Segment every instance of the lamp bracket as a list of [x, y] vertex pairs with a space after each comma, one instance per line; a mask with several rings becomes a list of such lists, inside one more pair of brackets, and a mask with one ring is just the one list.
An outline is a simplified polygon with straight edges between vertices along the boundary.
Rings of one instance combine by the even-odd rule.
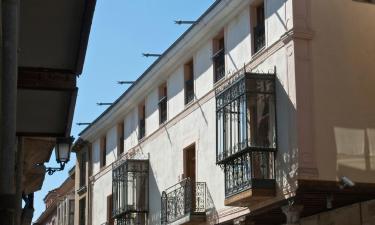
[[[62, 162], [59, 162], [60, 166], [61, 167], [47, 167], [45, 168], [45, 172], [49, 175], [53, 175], [56, 171], [60, 171], [64, 170], [65, 166], [66, 163]], [[36, 165], [39, 166], [44, 165], [41, 163], [39, 164]]]

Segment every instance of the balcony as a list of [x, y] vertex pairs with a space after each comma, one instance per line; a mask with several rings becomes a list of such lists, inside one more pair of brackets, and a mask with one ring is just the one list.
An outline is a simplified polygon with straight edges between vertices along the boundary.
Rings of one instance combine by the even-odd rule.
[[148, 193], [149, 186], [148, 182], [149, 160], [128, 159], [124, 160], [120, 159], [114, 163], [112, 173], [112, 185], [113, 207], [112, 216], [116, 221], [116, 225], [126, 225], [147, 224], [147, 217], [149, 204]]
[[224, 169], [225, 179], [225, 205], [236, 206], [245, 206], [253, 200], [258, 200], [274, 196], [275, 192], [275, 153], [277, 150], [275, 99], [275, 74], [256, 74], [243, 71], [235, 79], [230, 81], [216, 92], [217, 131], [217, 143], [216, 147], [217, 163]]
[[161, 202], [161, 220], [162, 224], [169, 224], [173, 223], [180, 224], [192, 224], [206, 221], [206, 214], [208, 207], [209, 196], [205, 182], [193, 182], [188, 178], [175, 185], [169, 188], [162, 193]]

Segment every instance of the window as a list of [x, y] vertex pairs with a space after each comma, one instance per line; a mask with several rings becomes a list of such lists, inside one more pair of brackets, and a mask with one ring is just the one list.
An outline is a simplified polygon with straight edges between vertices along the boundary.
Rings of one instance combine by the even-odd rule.
[[139, 119], [139, 123], [138, 138], [139, 140], [143, 138], [145, 135], [146, 128], [145, 125], [146, 125], [145, 122], [145, 103], [143, 102], [139, 105], [138, 109]]
[[58, 204], [57, 211], [57, 221], [58, 225], [61, 225], [60, 219], [61, 221], [60, 217], [61, 219], [61, 214], [60, 210], [61, 206], [59, 205]]
[[252, 17], [256, 20], [255, 21], [253, 28], [253, 53], [257, 53], [260, 50], [265, 46], [265, 19], [264, 6], [264, 2], [262, 2], [262, 3], [254, 7], [253, 13], [254, 12], [255, 13], [255, 17]]
[[86, 185], [86, 169], [87, 155], [86, 151], [85, 151], [81, 153], [81, 155], [79, 163], [80, 168], [79, 173], [80, 171], [79, 179], [79, 183], [80, 187], [82, 187]]
[[185, 92], [185, 104], [187, 104], [194, 100], [194, 64], [192, 59], [191, 61], [184, 65], [184, 78], [185, 84], [184, 88]]
[[159, 87], [159, 103], [158, 101], [159, 109], [159, 124], [163, 124], [167, 119], [167, 84], [165, 83]]
[[113, 216], [116, 220], [116, 224], [134, 224], [145, 225], [148, 211], [148, 171], [149, 165], [148, 160], [131, 160], [129, 159], [125, 161], [120, 161], [114, 165], [114, 168], [112, 174], [112, 178]]
[[114, 225], [113, 212], [113, 196], [112, 194], [108, 196], [107, 197], [107, 219], [108, 225]]
[[83, 198], [79, 200], [79, 225], [85, 225], [85, 217], [86, 205], [85, 198]]
[[100, 140], [100, 167], [104, 167], [106, 164], [106, 136], [103, 136]]
[[74, 199], [70, 199], [72, 200], [69, 200], [69, 218], [68, 222], [69, 221], [68, 225], [74, 225], [74, 217], [75, 203]]
[[216, 94], [217, 108], [217, 163], [224, 166], [225, 178], [225, 185], [226, 197], [257, 185], [254, 183], [262, 179], [264, 183], [274, 184], [274, 156], [276, 149], [275, 96], [275, 74], [264, 74], [244, 73], [238, 80], [234, 81]]
[[214, 69], [214, 82], [216, 82], [220, 80], [225, 77], [225, 47], [224, 32], [222, 31], [215, 39], [214, 37], [213, 43], [214, 55], [212, 56]]
[[118, 152], [118, 156], [120, 156], [124, 151], [124, 123], [122, 122], [117, 125], [117, 142]]

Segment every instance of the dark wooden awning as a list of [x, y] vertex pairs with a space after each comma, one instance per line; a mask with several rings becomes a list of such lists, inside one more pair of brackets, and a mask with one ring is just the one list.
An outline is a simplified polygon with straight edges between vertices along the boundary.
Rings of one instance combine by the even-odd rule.
[[77, 94], [76, 79], [76, 75], [74, 74], [63, 71], [27, 68], [19, 68], [18, 87], [17, 124], [17, 135], [22, 136], [39, 136], [56, 137], [69, 136]]
[[82, 71], [95, 4], [95, 0], [29, 0], [21, 2], [20, 11], [20, 40], [17, 113], [17, 135], [22, 136], [42, 136], [46, 137], [69, 136], [71, 127], [77, 92], [76, 78]]
[[[305, 180], [298, 180], [298, 188], [295, 197], [281, 201], [260, 209], [251, 212], [250, 214], [246, 215], [246, 220], [253, 222], [257, 225], [277, 225], [286, 223], [286, 219], [285, 215], [282, 211], [281, 207], [287, 205], [291, 202], [298, 205], [303, 205], [303, 209], [301, 213], [301, 218], [306, 217], [327, 211], [353, 204], [370, 200], [375, 198], [375, 185], [368, 183], [358, 183], [353, 187], [349, 187], [342, 190], [339, 186], [339, 182], [331, 181]], [[327, 196], [331, 196], [333, 201], [330, 209], [327, 209]], [[232, 224], [233, 224], [232, 220], [222, 224]]]
[[55, 144], [55, 137], [66, 137], [70, 136], [71, 129], [78, 88], [76, 84], [77, 76], [81, 74], [85, 57], [96, 0], [29, 0], [20, 2], [19, 51], [18, 66], [17, 119], [17, 135], [25, 138], [24, 148], [25, 162], [25, 186], [29, 192], [36, 191], [41, 187], [44, 177], [43, 169], [34, 167], [34, 164], [48, 161]]

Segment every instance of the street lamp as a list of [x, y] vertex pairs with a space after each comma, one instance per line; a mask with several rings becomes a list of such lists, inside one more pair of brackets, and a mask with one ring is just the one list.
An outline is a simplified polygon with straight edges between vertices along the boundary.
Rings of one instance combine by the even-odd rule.
[[57, 171], [62, 171], [64, 168], [66, 163], [69, 161], [70, 157], [71, 147], [74, 140], [74, 138], [72, 137], [65, 137], [61, 138], [56, 138], [56, 144], [55, 149], [56, 161], [60, 164], [60, 168], [56, 168], [48, 167], [46, 168], [46, 172], [50, 175]]

